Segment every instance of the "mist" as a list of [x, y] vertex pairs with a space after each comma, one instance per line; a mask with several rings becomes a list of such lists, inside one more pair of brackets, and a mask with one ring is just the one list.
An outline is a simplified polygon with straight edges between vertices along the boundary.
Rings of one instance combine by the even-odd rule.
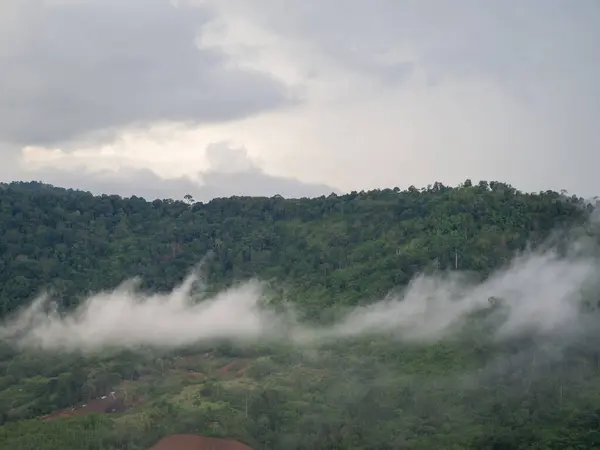
[[483, 282], [473, 282], [467, 274], [459, 272], [450, 272], [431, 276], [421, 275], [412, 280], [402, 295], [389, 297], [380, 302], [356, 309], [322, 336], [339, 337], [388, 332], [407, 340], [435, 340], [459, 329], [471, 314], [488, 309], [492, 314], [487, 320], [490, 327], [500, 338], [526, 333], [545, 334], [564, 331], [580, 322], [582, 302], [586, 293], [593, 287], [600, 264], [595, 257], [582, 255], [561, 257], [555, 249], [542, 252], [530, 253], [516, 257], [509, 266], [494, 273]]
[[171, 292], [166, 294], [146, 294], [139, 290], [139, 279], [130, 280], [113, 290], [92, 295], [71, 312], [61, 314], [48, 296], [42, 296], [0, 328], [0, 338], [24, 347], [32, 347], [50, 350], [100, 350], [104, 348], [131, 348], [143, 345], [164, 348], [175, 348], [197, 342], [218, 339], [242, 339], [247, 340], [265, 338], [276, 329], [275, 324], [279, 318], [267, 310], [258, 308], [263, 293], [260, 283], [254, 281], [229, 289], [203, 301], [196, 301], [197, 287], [200, 281], [197, 274], [193, 273]]
[[599, 260], [580, 245], [574, 245], [568, 253], [547, 249], [518, 255], [504, 268], [494, 273], [481, 283], [458, 271], [416, 276], [402, 291], [370, 305], [355, 308], [327, 326], [320, 327], [298, 321], [293, 311], [270, 303], [265, 285], [255, 280], [248, 281], [201, 300], [202, 280], [196, 270], [169, 294], [146, 294], [139, 289], [139, 280], [131, 280], [112, 290], [92, 295], [72, 311], [60, 312], [49, 295], [40, 297], [0, 326], [0, 339], [16, 346], [49, 350], [86, 351], [143, 346], [176, 348], [197, 343], [218, 340], [242, 341], [246, 343], [276, 341], [302, 346], [315, 346], [329, 342], [369, 335], [385, 335], [402, 341], [423, 342], [445, 338], [461, 330], [473, 314], [485, 311], [485, 324], [497, 339], [503, 339], [524, 334], [549, 335], [579, 329], [586, 323], [582, 305], [588, 294], [598, 286]]

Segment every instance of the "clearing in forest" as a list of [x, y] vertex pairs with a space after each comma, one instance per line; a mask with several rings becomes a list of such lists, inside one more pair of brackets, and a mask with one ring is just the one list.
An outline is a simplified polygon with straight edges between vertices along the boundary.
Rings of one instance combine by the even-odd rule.
[[207, 437], [201, 435], [185, 434], [176, 434], [167, 436], [154, 445], [150, 450], [252, 450], [252, 448], [238, 441]]

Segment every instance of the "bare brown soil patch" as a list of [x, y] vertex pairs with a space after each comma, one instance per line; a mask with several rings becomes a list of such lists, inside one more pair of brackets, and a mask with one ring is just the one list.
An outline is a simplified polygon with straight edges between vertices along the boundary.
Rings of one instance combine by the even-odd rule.
[[205, 375], [200, 373], [194, 372], [188, 372], [186, 373], [185, 374], [185, 378], [191, 381], [202, 381], [207, 378], [206, 377]]
[[42, 420], [52, 420], [60, 418], [93, 413], [98, 413], [107, 414], [121, 412], [127, 409], [123, 399], [115, 392], [108, 395], [93, 399], [84, 404], [56, 411], [50, 414], [41, 417]]
[[201, 355], [187, 356], [182, 356], [174, 361], [174, 366], [178, 368], [189, 369], [197, 371], [200, 367], [203, 361], [212, 359], [212, 353], [208, 352]]
[[171, 435], [162, 439], [149, 450], [252, 450], [252, 448], [238, 441], [215, 438], [189, 434], [181, 434], [177, 435]]
[[219, 372], [222, 375], [226, 375], [243, 376], [244, 372], [248, 365], [249, 361], [244, 359], [238, 359], [233, 361], [232, 361], [220, 369]]

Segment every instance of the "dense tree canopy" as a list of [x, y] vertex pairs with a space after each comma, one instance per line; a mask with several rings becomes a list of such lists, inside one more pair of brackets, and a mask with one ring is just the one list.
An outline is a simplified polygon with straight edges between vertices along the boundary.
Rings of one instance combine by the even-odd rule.
[[[600, 356], [591, 339], [552, 343], [551, 351], [525, 339], [500, 343], [491, 340], [486, 330], [475, 327], [466, 335], [428, 345], [410, 345], [373, 338], [333, 344], [310, 355], [282, 344], [252, 348], [227, 345], [188, 348], [177, 352], [140, 351], [106, 355], [45, 354], [15, 349], [3, 343], [0, 349], [0, 449], [147, 449], [165, 434], [188, 432], [238, 438], [260, 449], [584, 449], [600, 447]], [[308, 199], [231, 197], [195, 204], [192, 199], [147, 201], [137, 197], [102, 196], [35, 183], [0, 184], [0, 305], [3, 316], [30, 302], [40, 291], [51, 290], [67, 309], [88, 293], [116, 286], [129, 277], [141, 276], [147, 290], [170, 290], [204, 257], [207, 280], [216, 289], [254, 276], [286, 288], [286, 293], [311, 318], [318, 318], [324, 311], [367, 303], [408, 282], [416, 274], [430, 270], [468, 270], [483, 278], [529, 245], [538, 245], [552, 236], [585, 224], [593, 208], [581, 199], [554, 192], [524, 193], [500, 182], [466, 182], [455, 188], [436, 183], [423, 189], [387, 189]], [[118, 390], [127, 408], [109, 415], [95, 414], [46, 421], [35, 418], [107, 395]], [[228, 372], [226, 364], [236, 361], [244, 367]], [[565, 358], [553, 358], [558, 348]]]
[[78, 191], [61, 189], [37, 183], [11, 183], [0, 188], [0, 297], [5, 313], [49, 288], [72, 301], [77, 294], [109, 288], [132, 276], [141, 276], [149, 289], [169, 289], [186, 275], [190, 268], [208, 255], [207, 271], [210, 282], [225, 283], [254, 276], [293, 283], [297, 287], [314, 292], [319, 302], [352, 302], [384, 293], [395, 286], [404, 284], [416, 273], [433, 264], [442, 269], [454, 267], [486, 273], [510, 259], [516, 250], [542, 241], [553, 231], [563, 226], [584, 222], [589, 209], [581, 199], [565, 197], [551, 191], [534, 194], [522, 193], [503, 183], [483, 182], [473, 187], [468, 179], [462, 187], [452, 188], [436, 183], [426, 189], [388, 189], [311, 199], [255, 198], [238, 197], [217, 199], [205, 204], [169, 200], [148, 202], [138, 197], [96, 196]]

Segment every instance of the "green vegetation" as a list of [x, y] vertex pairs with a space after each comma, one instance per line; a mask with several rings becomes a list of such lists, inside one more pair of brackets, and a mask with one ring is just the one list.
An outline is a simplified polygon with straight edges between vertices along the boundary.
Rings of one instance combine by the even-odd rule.
[[[600, 353], [595, 347], [596, 329], [542, 343], [528, 337], [498, 342], [475, 316], [470, 327], [444, 341], [425, 344], [399, 342], [381, 337], [357, 338], [309, 350], [280, 345], [237, 346], [226, 343], [198, 345], [172, 352], [147, 349], [89, 356], [45, 354], [5, 346], [0, 347], [0, 449], [146, 449], [167, 433], [189, 432], [239, 439], [258, 449], [600, 449]], [[310, 199], [240, 198], [217, 199], [205, 204], [169, 200], [149, 202], [135, 197], [98, 196], [34, 183], [0, 184], [0, 308], [4, 316], [27, 304], [45, 288], [53, 291], [66, 309], [75, 306], [86, 293], [114, 287], [131, 276], [142, 276], [144, 289], [166, 291], [181, 281], [191, 267], [209, 255], [204, 268], [211, 290], [253, 277], [274, 282], [272, 286], [294, 302], [309, 320], [325, 320], [346, 308], [370, 302], [405, 284], [418, 273], [436, 270], [467, 270], [483, 278], [509, 261], [518, 251], [584, 225], [592, 209], [583, 200], [549, 191], [530, 195], [496, 182], [473, 185], [468, 181], [454, 189], [437, 183], [426, 189], [392, 189]], [[125, 404], [125, 411], [43, 420], [39, 418], [58, 409], [84, 404], [115, 391]]]

